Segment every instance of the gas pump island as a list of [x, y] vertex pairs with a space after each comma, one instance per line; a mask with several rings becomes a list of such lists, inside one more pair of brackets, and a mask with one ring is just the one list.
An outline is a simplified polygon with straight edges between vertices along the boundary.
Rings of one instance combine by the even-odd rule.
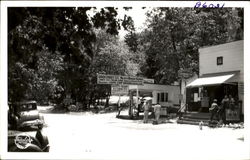
[[[135, 85], [137, 86], [136, 95], [136, 106], [133, 107], [139, 108], [138, 107], [138, 100], [139, 96], [138, 85], [144, 85], [144, 83], [145, 79], [143, 77], [129, 76], [113, 75], [101, 74], [97, 74], [97, 84], [104, 84], [111, 85], [111, 94], [114, 95], [118, 95], [119, 97], [118, 104], [118, 108], [120, 108], [120, 96], [123, 95], [127, 95], [129, 91], [128, 86], [131, 85]], [[130, 103], [129, 110], [129, 115], [132, 115], [132, 113], [131, 113], [133, 109], [132, 110], [133, 105], [131, 104]], [[119, 109], [117, 117], [118, 115], [119, 117], [120, 111]], [[149, 79], [146, 80], [151, 80], [153, 83], [153, 80]], [[131, 102], [131, 98], [130, 101]]]

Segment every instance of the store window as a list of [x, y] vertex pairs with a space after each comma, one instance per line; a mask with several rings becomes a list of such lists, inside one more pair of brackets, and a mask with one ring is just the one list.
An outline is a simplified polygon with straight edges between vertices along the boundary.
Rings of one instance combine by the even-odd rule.
[[161, 93], [161, 102], [165, 102], [165, 94], [163, 93]]
[[217, 57], [217, 65], [223, 65], [223, 57], [221, 56], [219, 57]]
[[168, 102], [168, 93], [166, 92], [161, 92], [163, 93], [158, 93], [157, 96], [157, 102]]
[[160, 101], [160, 93], [157, 93], [157, 103], [161, 102]]
[[168, 93], [165, 93], [165, 102], [168, 102]]

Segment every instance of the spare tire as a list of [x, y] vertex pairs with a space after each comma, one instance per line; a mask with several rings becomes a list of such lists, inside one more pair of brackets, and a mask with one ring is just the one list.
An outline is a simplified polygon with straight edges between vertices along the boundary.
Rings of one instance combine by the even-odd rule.
[[21, 149], [19, 148], [15, 145], [9, 147], [8, 151], [11, 152], [42, 152], [42, 149], [39, 147], [33, 144], [31, 144], [25, 149]]

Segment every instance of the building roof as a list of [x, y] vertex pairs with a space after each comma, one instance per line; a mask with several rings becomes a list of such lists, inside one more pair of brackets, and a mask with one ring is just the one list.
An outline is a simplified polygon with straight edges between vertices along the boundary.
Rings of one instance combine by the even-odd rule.
[[211, 48], [216, 48], [222, 46], [232, 45], [236, 45], [239, 44], [244, 43], [244, 40], [236, 40], [238, 41], [234, 41], [220, 44], [207, 46], [200, 47], [199, 50], [202, 49], [200, 50], [204, 49]]
[[138, 90], [151, 91], [161, 91], [168, 90], [172, 88], [179, 88], [179, 85], [170, 85], [154, 84], [146, 84], [142, 85], [137, 85], [139, 86], [133, 85], [129, 85], [129, 90], [136, 90], [138, 86]]

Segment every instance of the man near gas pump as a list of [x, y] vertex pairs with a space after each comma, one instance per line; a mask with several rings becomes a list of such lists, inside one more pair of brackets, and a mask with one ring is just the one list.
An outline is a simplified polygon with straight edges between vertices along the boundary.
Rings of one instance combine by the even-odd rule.
[[150, 105], [148, 100], [145, 100], [143, 105], [144, 111], [144, 118], [143, 123], [147, 123], [148, 122], [148, 118], [149, 110]]
[[154, 124], [158, 124], [159, 122], [160, 115], [161, 107], [161, 106], [158, 102], [156, 105], [155, 104], [153, 108], [154, 108], [155, 119]]

